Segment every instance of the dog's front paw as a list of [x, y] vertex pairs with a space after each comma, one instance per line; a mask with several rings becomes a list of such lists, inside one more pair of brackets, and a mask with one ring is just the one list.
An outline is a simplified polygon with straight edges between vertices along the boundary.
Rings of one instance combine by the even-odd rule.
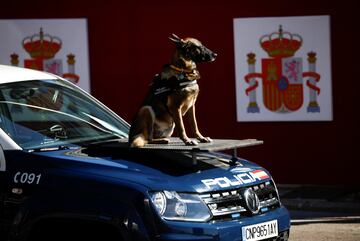
[[212, 139], [209, 137], [204, 137], [200, 136], [202, 137], [197, 137], [197, 138], [200, 142], [201, 143], [208, 143], [212, 142]]
[[189, 140], [184, 140], [185, 145], [190, 146], [194, 146], [198, 145], [198, 142], [194, 140], [188, 139]]

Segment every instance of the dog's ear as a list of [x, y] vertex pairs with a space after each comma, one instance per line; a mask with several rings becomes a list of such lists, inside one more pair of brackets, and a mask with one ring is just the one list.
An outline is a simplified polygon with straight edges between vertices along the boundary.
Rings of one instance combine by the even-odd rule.
[[179, 37], [173, 33], [171, 37], [169, 37], [170, 40], [178, 46], [183, 46], [185, 44], [184, 40]]

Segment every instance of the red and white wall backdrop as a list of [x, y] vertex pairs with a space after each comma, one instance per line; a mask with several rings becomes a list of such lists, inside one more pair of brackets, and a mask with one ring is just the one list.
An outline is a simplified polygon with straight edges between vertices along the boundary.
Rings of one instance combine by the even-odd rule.
[[[181, 37], [194, 37], [219, 54], [215, 62], [199, 64], [201, 76], [199, 83], [201, 89], [197, 104], [198, 123], [203, 134], [215, 138], [255, 138], [264, 140], [264, 145], [240, 150], [239, 154], [268, 168], [279, 183], [345, 184], [358, 185], [357, 174], [359, 136], [359, 84], [358, 71], [360, 64], [358, 42], [358, 14], [355, 0], [330, 2], [325, 0], [314, 1], [306, 0], [294, 3], [285, 0], [267, 1], [239, 1], [199, 0], [167, 1], [163, 0], [149, 1], [144, 0], [128, 1], [107, 0], [91, 2], [83, 0], [77, 1], [64, 0], [54, 8], [47, 0], [26, 1], [7, 1], [1, 4], [0, 19], [86, 19], [87, 24], [91, 93], [129, 122], [141, 103], [153, 77], [170, 58], [174, 47], [168, 39], [172, 32]], [[283, 33], [289, 32], [300, 44], [292, 56], [271, 57], [259, 43], [261, 36], [280, 31], [280, 24]], [[256, 101], [260, 113], [249, 113], [247, 108], [254, 106], [249, 88], [253, 88], [257, 80]], [[66, 55], [78, 48], [70, 48], [62, 58], [63, 72], [67, 73]], [[83, 74], [79, 74], [80, 55], [76, 53], [76, 73], [82, 80]], [[44, 32], [62, 38], [62, 34], [49, 31], [48, 27], [43, 27]], [[264, 89], [273, 88], [274, 92], [267, 92], [266, 97], [275, 101], [264, 101]], [[28, 36], [39, 32], [41, 25], [29, 30]], [[270, 69], [271, 83], [261, 78]], [[287, 66], [295, 71], [286, 76], [283, 72]], [[312, 24], [299, 24], [313, 18], [319, 19]], [[68, 26], [70, 35], [76, 36], [76, 32]], [[272, 75], [275, 66], [278, 75]], [[261, 116], [266, 112], [273, 116]], [[262, 44], [270, 43], [263, 38]], [[6, 62], [10, 58], [6, 52]], [[19, 54], [23, 51], [20, 44]], [[287, 78], [280, 78], [280, 73]], [[301, 112], [302, 116], [294, 116]], [[241, 106], [243, 113], [238, 111]]]

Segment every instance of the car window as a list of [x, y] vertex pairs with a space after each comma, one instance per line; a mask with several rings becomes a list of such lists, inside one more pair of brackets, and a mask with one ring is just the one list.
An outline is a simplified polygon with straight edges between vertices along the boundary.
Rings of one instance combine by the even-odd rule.
[[79, 145], [104, 139], [122, 138], [127, 137], [128, 129], [128, 124], [109, 111], [92, 98], [85, 94], [76, 87], [62, 80], [37, 80], [33, 81], [26, 81], [0, 85], [0, 127], [19, 145], [25, 149], [43, 148], [54, 145], [74, 144]]

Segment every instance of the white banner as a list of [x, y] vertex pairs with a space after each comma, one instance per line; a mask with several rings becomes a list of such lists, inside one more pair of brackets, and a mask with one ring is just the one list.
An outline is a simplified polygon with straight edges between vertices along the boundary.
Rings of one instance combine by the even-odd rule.
[[332, 121], [332, 93], [330, 41], [330, 16], [307, 16], [305, 17], [278, 17], [256, 18], [242, 18], [234, 19], [234, 30], [237, 112], [237, 118], [238, 122], [261, 121]]
[[31, 68], [53, 73], [69, 80], [88, 92], [90, 91], [89, 61], [88, 46], [87, 19], [22, 19], [20, 20], [0, 20], [0, 64]]

